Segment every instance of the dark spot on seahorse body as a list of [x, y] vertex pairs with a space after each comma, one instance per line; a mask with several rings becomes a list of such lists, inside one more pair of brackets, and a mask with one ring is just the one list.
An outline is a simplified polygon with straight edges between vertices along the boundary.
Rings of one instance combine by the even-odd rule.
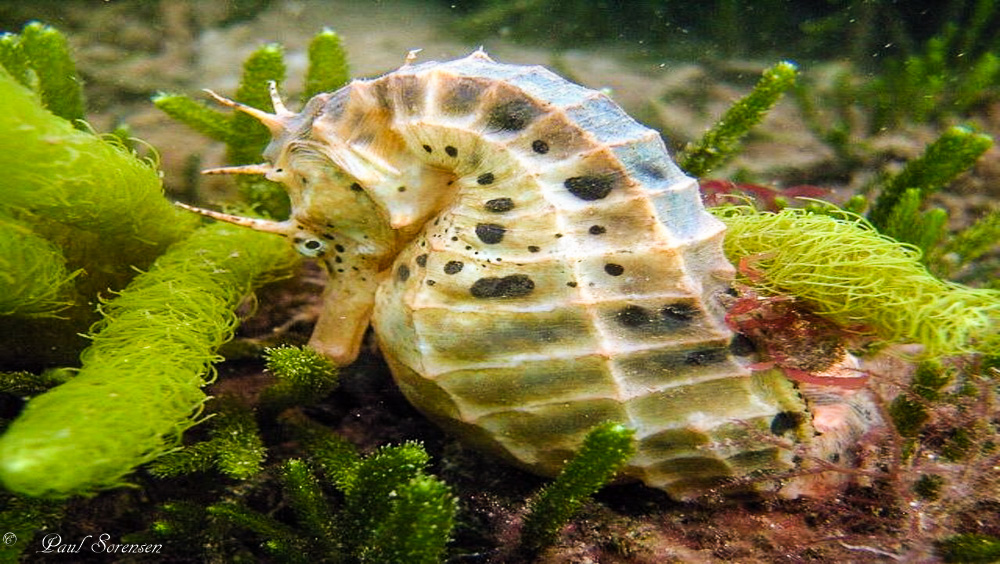
[[537, 153], [542, 154], [546, 154], [549, 150], [548, 144], [544, 141], [539, 139], [532, 142], [532, 150]]
[[756, 346], [747, 336], [742, 333], [736, 333], [730, 343], [730, 352], [736, 356], [748, 356], [756, 352]]
[[406, 187], [405, 186], [401, 186], [397, 188], [398, 193], [399, 192], [402, 193], [406, 191]]
[[396, 274], [398, 281], [403, 282], [407, 281], [410, 275], [410, 271], [407, 265], [403, 264], [398, 266]]
[[452, 82], [452, 87], [442, 96], [441, 109], [444, 113], [455, 115], [469, 114], [473, 112], [486, 85], [485, 81], [468, 78], [460, 78]]
[[450, 157], [457, 157], [458, 153], [458, 149], [450, 145], [445, 147], [445, 153]]
[[477, 236], [483, 243], [490, 244], [496, 244], [501, 242], [507, 229], [500, 225], [485, 223], [479, 223], [474, 230]]
[[566, 285], [571, 288], [576, 288], [578, 284], [574, 281], [569, 281], [571, 282], [567, 282]]
[[614, 184], [611, 178], [603, 176], [579, 176], [569, 178], [565, 180], [564, 185], [570, 193], [579, 198], [586, 201], [592, 201], [605, 198], [609, 194], [612, 189]]
[[363, 190], [362, 186], [358, 183], [357, 184], [356, 182], [351, 184], [350, 189], [357, 192], [363, 191]]
[[589, 228], [589, 233], [593, 235], [600, 235], [606, 233], [606, 228], [602, 226], [598, 225], [594, 225]]
[[620, 325], [632, 329], [639, 329], [657, 334], [663, 334], [684, 327], [697, 315], [697, 310], [686, 304], [669, 304], [662, 307], [658, 312], [636, 305], [632, 304], [624, 307], [615, 314], [615, 319]]
[[603, 267], [606, 273], [612, 276], [619, 276], [624, 273], [624, 267], [618, 264], [612, 263], [608, 263]]
[[776, 414], [772, 420], [770, 427], [770, 432], [775, 435], [780, 436], [789, 431], [793, 431], [801, 425], [802, 421], [802, 414], [794, 412], [785, 411]]
[[623, 326], [631, 328], [640, 327], [649, 323], [651, 319], [649, 311], [641, 306], [633, 305], [628, 305], [620, 310], [616, 315], [615, 319]]
[[540, 251], [540, 247], [531, 245], [533, 246], [527, 246], [528, 251], [532, 253], [536, 253]]
[[473, 297], [480, 298], [514, 298], [527, 296], [533, 291], [535, 286], [531, 278], [523, 274], [515, 274], [503, 277], [486, 277], [478, 279], [470, 288], [470, 292]]
[[443, 270], [445, 274], [452, 275], [456, 274], [462, 270], [464, 266], [464, 263], [460, 261], [455, 261], [453, 260], [448, 262], [444, 265]]
[[337, 255], [334, 259], [335, 263], [341, 264], [343, 261], [342, 257], [338, 256]]
[[425, 281], [428, 286], [434, 286], [436, 283], [436, 281], [431, 279], [429, 279]]
[[345, 252], [345, 248], [340, 244], [339, 243], [334, 245], [335, 250], [342, 253]]
[[452, 236], [451, 239], [451, 241], [456, 242], [460, 239], [456, 236]]
[[702, 366], [716, 363], [724, 361], [727, 357], [727, 353], [726, 349], [716, 349], [705, 349], [689, 353], [685, 356], [684, 363], [690, 366]]
[[488, 185], [493, 183], [495, 179], [494, 174], [490, 172], [481, 174], [477, 178], [477, 183], [480, 185]]
[[487, 127], [494, 130], [513, 132], [522, 130], [542, 112], [538, 106], [525, 98], [508, 100], [493, 107], [488, 111], [486, 123]]
[[428, 153], [432, 153], [433, 150], [432, 147], [426, 144], [422, 145], [423, 149]]
[[328, 233], [321, 233], [320, 236], [325, 239], [328, 240], [334, 240], [335, 238], [334, 236]]
[[416, 264], [421, 267], [426, 267], [426, 264], [428, 256], [425, 252], [425, 254], [418, 255], [415, 260]]
[[486, 210], [495, 213], [502, 213], [514, 209], [515, 205], [512, 199], [504, 197], [506, 198], [498, 198], [487, 201], [484, 205]]

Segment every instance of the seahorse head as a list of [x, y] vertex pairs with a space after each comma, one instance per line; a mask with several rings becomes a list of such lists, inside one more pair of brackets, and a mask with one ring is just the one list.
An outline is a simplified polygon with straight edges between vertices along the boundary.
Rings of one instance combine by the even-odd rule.
[[391, 225], [391, 219], [359, 182], [366, 180], [364, 164], [369, 167], [366, 161], [354, 156], [348, 144], [334, 137], [317, 137], [312, 123], [332, 93], [315, 96], [299, 114], [286, 110], [272, 82], [270, 86], [275, 113], [270, 113], [209, 93], [220, 103], [252, 116], [266, 126], [272, 134], [272, 140], [264, 152], [266, 163], [206, 170], [206, 174], [245, 174], [262, 175], [269, 180], [279, 183], [287, 190], [291, 204], [291, 216], [283, 221], [244, 217], [178, 204], [188, 209], [215, 219], [286, 237], [293, 241], [295, 247], [302, 255], [323, 259], [332, 273], [359, 266], [357, 260], [370, 262], [365, 269], [378, 271], [390, 260], [399, 244], [399, 237]]

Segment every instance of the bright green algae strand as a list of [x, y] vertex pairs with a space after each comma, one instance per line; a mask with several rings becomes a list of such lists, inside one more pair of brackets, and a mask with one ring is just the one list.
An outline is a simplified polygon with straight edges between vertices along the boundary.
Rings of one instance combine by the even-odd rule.
[[68, 271], [65, 259], [60, 249], [45, 239], [33, 233], [28, 226], [0, 215], [0, 316], [52, 316], [72, 304], [72, 281], [76, 274]]
[[201, 388], [207, 383], [216, 348], [231, 337], [237, 322], [235, 308], [254, 287], [283, 275], [294, 263], [296, 257], [283, 239], [228, 225], [216, 224], [199, 230], [158, 258], [149, 272], [138, 275], [117, 297], [102, 306], [103, 319], [92, 328], [92, 345], [81, 354], [82, 368], [74, 379], [30, 400], [24, 410], [0, 439], [0, 479], [8, 489], [25, 495], [63, 497], [118, 485], [133, 468], [169, 450], [182, 431], [194, 423], [207, 397]]
[[728, 259], [752, 277], [743, 281], [770, 295], [791, 295], [806, 302], [814, 311], [846, 326], [859, 325], [869, 328], [885, 343], [922, 343], [927, 358], [989, 351], [1000, 345], [1000, 292], [963, 286], [936, 278], [920, 262], [921, 253], [918, 249], [880, 234], [861, 217], [842, 211], [830, 211], [837, 217], [789, 208], [777, 213], [759, 212], [748, 206], [723, 206], [709, 210], [726, 224], [725, 252]]
[[77, 229], [99, 233], [104, 242], [147, 256], [178, 240], [191, 231], [197, 222], [163, 198], [159, 173], [149, 162], [138, 159], [127, 150], [91, 133], [77, 130], [69, 121], [59, 118], [40, 106], [34, 94], [0, 68], [0, 171], [0, 209], [46, 218]]
[[[161, 181], [152, 161], [141, 159], [110, 135], [106, 138], [75, 128], [73, 124], [42, 107], [39, 94], [27, 89], [0, 67], [0, 209], [0, 214], [37, 235], [13, 234], [34, 248], [30, 249], [8, 239], [0, 261], [21, 265], [0, 287], [8, 298], [2, 312], [21, 316], [0, 326], [0, 362], [10, 367], [39, 369], [57, 364], [71, 365], [87, 343], [79, 336], [98, 318], [93, 308], [99, 296], [122, 288], [136, 275], [136, 269], [145, 269], [171, 245], [192, 233], [200, 219], [173, 206], [163, 196]], [[25, 303], [26, 297], [39, 302]], [[79, 274], [68, 281], [69, 273]]]

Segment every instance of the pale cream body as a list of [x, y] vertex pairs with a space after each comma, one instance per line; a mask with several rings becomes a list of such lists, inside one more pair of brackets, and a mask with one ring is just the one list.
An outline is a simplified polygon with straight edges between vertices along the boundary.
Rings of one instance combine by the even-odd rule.
[[613, 419], [636, 429], [639, 449], [624, 472], [678, 496], [692, 495], [732, 477], [764, 475], [794, 469], [800, 454], [763, 438], [776, 436], [826, 457], [827, 443], [839, 449], [874, 416], [865, 413], [818, 441], [809, 410], [794, 384], [775, 371], [750, 373], [726, 325], [720, 296], [728, 289], [734, 270], [722, 254], [723, 225], [703, 209], [696, 182], [677, 169], [658, 134], [632, 120], [605, 95], [567, 82], [543, 68], [496, 64], [480, 51], [456, 62], [412, 64], [372, 81], [356, 81], [336, 93], [318, 95], [299, 113], [256, 114], [275, 132], [265, 173], [288, 187], [294, 216], [279, 226], [243, 223], [290, 236], [304, 253], [323, 258], [332, 274], [325, 309], [310, 344], [344, 364], [354, 359], [370, 316], [382, 350], [402, 391], [418, 408], [453, 433], [541, 474], [556, 473], [594, 425]]

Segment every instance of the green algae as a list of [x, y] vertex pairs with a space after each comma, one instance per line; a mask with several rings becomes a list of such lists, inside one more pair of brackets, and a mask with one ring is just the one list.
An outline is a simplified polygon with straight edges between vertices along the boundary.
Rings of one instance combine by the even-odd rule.
[[236, 480], [246, 480], [259, 474], [262, 469], [266, 452], [254, 414], [249, 408], [224, 396], [213, 404], [209, 422], [209, 440], [195, 443], [167, 453], [153, 460], [147, 467], [150, 473], [159, 477], [177, 476], [216, 468], [223, 474]]
[[79, 272], [69, 272], [65, 258], [57, 246], [36, 234], [25, 224], [0, 216], [0, 315], [25, 317], [52, 316], [74, 304], [73, 281]]
[[[227, 144], [227, 162], [235, 165], [252, 164], [261, 161], [261, 153], [271, 139], [271, 135], [265, 126], [255, 119], [241, 112], [227, 114], [181, 94], [161, 93], [153, 97], [153, 103], [168, 115], [201, 133]], [[284, 80], [286, 71], [282, 46], [275, 44], [267, 44], [254, 51], [244, 63], [241, 79], [233, 100], [253, 107], [273, 110], [268, 84], [272, 82], [279, 86]], [[280, 185], [258, 176], [241, 175], [236, 178], [237, 185], [248, 205], [260, 212], [271, 217], [287, 217], [290, 208], [286, 192]], [[316, 49], [322, 53], [330, 53], [331, 47], [325, 44]]]
[[554, 481], [543, 488], [530, 503], [522, 534], [522, 545], [529, 550], [537, 550], [553, 543], [562, 529], [590, 496], [608, 483], [618, 470], [622, 468], [635, 452], [634, 430], [612, 421], [597, 426], [587, 434], [580, 449], [563, 469]]
[[[77, 335], [96, 319], [92, 305], [102, 293], [122, 288], [135, 274], [135, 268], [145, 268], [170, 245], [190, 233], [199, 222], [164, 200], [159, 174], [151, 161], [141, 159], [118, 142], [79, 129], [40, 104], [45, 98], [21, 83], [0, 67], [0, 166], [5, 171], [0, 181], [0, 215], [18, 223], [16, 234], [8, 224], [1, 261], [18, 261], [19, 252], [27, 260], [5, 282], [5, 296], [48, 296], [41, 301], [49, 305], [3, 307], [4, 312], [58, 313], [60, 319], [42, 316], [0, 324], [1, 359], [7, 366], [37, 368], [72, 362], [86, 343]], [[7, 35], [0, 39], [10, 65], [12, 48], [19, 36]], [[21, 71], [35, 78], [33, 63], [25, 55]], [[9, 247], [15, 238], [32, 247], [19, 246]], [[26, 276], [33, 271], [39, 278]]]
[[[99, 233], [106, 247], [126, 246], [118, 252], [149, 259], [156, 256], [168, 245], [188, 234], [197, 222], [163, 198], [159, 174], [151, 162], [142, 160], [121, 146], [90, 133], [77, 130], [67, 121], [56, 116], [38, 104], [33, 93], [18, 83], [6, 72], [0, 71], [0, 147], [0, 166], [5, 171], [0, 183], [0, 211], [59, 223], [64, 228]], [[80, 255], [100, 255], [100, 249], [78, 249]]]
[[936, 278], [920, 263], [920, 250], [880, 234], [861, 217], [841, 211], [819, 214], [800, 209], [785, 209], [778, 213], [760, 212], [746, 206], [724, 206], [710, 210], [728, 226], [724, 251], [731, 262], [744, 265], [744, 272], [752, 275], [746, 282], [770, 295], [791, 295], [803, 300], [812, 310], [843, 325], [869, 327], [884, 343], [921, 343], [926, 356], [933, 357], [989, 351], [1000, 344], [1000, 291], [970, 288]]
[[305, 82], [302, 98], [304, 103], [313, 96], [323, 92], [332, 92], [347, 84], [350, 79], [349, 67], [340, 36], [331, 30], [325, 29], [311, 39], [308, 50], [309, 65], [306, 73]]
[[282, 346], [265, 349], [265, 356], [268, 370], [277, 377], [278, 381], [263, 392], [260, 403], [268, 410], [274, 412], [288, 407], [306, 405], [322, 400], [338, 385], [337, 366], [329, 359], [312, 349], [301, 347]]
[[231, 336], [237, 321], [234, 311], [243, 296], [257, 286], [279, 276], [295, 261], [283, 241], [219, 223], [202, 229], [159, 258], [149, 272], [140, 275], [114, 299], [102, 305], [103, 320], [92, 329], [92, 344], [81, 355], [82, 367], [74, 379], [32, 399], [0, 439], [0, 480], [11, 491], [34, 496], [62, 497], [125, 484], [123, 479], [135, 467], [169, 450], [184, 430], [194, 424], [207, 397], [201, 388], [212, 379], [211, 363], [219, 359], [213, 351]]
[[719, 120], [696, 142], [690, 143], [678, 157], [677, 161], [680, 167], [691, 175], [697, 177], [703, 176], [738, 154], [741, 148], [740, 141], [750, 130], [762, 120], [788, 89], [794, 86], [797, 74], [797, 68], [792, 62], [782, 61], [765, 70], [761, 78], [750, 93], [733, 104]]

